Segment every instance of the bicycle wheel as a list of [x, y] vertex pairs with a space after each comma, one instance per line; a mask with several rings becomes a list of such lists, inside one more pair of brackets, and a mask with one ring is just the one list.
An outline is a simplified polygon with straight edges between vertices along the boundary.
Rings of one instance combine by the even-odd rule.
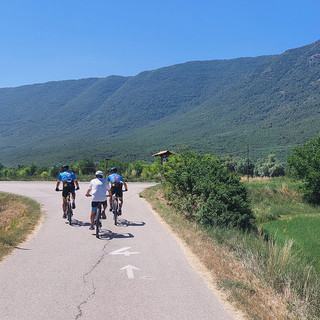
[[100, 220], [101, 214], [101, 208], [99, 205], [96, 212], [95, 223], [95, 225], [96, 237], [99, 238], [100, 226], [101, 228], [100, 224], [101, 224]]
[[115, 197], [113, 197], [113, 205], [112, 203], [113, 208], [114, 220], [114, 224], [117, 225], [118, 213], [118, 199], [115, 195]]
[[68, 207], [67, 210], [67, 218], [69, 222], [69, 225], [73, 224], [72, 223], [72, 209], [70, 200], [68, 200], [67, 207]]

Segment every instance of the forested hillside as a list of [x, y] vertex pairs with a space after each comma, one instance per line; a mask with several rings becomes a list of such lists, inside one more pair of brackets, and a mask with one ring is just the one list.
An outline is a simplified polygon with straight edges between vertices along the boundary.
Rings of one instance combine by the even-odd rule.
[[0, 161], [6, 165], [32, 162], [54, 164], [86, 158], [99, 159], [108, 156], [131, 161], [137, 159], [151, 160], [151, 154], [164, 149], [175, 149], [180, 145], [186, 145], [198, 152], [209, 152], [217, 156], [229, 154], [245, 156], [250, 144], [250, 156], [256, 159], [274, 152], [282, 160], [293, 146], [302, 143], [318, 134], [320, 115], [320, 41], [307, 46], [290, 50], [278, 55], [228, 60], [196, 61], [144, 72], [132, 77], [111, 76], [106, 78], [95, 78], [44, 83], [12, 88], [0, 88]]

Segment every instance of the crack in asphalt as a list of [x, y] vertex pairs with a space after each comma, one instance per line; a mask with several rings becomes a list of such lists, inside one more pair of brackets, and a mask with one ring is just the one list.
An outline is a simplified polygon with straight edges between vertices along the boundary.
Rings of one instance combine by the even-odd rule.
[[[92, 286], [92, 290], [91, 293], [88, 294], [87, 298], [82, 301], [77, 307], [78, 311], [78, 313], [75, 318], [76, 320], [81, 318], [83, 314], [82, 310], [82, 306], [83, 306], [88, 303], [89, 300], [95, 295], [96, 291], [96, 287], [94, 283], [94, 280], [91, 281]], [[103, 250], [102, 248], [103, 253], [96, 263], [95, 263], [89, 271], [83, 275], [82, 279], [84, 284], [87, 284], [87, 280], [86, 279], [97, 267], [104, 259], [108, 252], [106, 252], [106, 248], [108, 244], [108, 243], [104, 245]]]
[[78, 311], [79, 311], [75, 318], [76, 320], [81, 318], [83, 313], [82, 310], [82, 306], [88, 303], [88, 302], [91, 298], [91, 297], [95, 295], [96, 288], [93, 281], [92, 282], [93, 291], [88, 295], [87, 299], [86, 299], [77, 306]]

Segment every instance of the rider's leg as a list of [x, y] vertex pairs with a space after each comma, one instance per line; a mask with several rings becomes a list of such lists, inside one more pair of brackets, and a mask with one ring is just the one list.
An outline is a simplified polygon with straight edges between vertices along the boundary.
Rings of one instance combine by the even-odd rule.
[[124, 197], [120, 197], [119, 195], [119, 215], [123, 214], [122, 213], [123, 198]]
[[67, 210], [67, 198], [63, 197], [62, 207], [64, 214]]
[[93, 227], [94, 223], [94, 221], [96, 213], [97, 208], [92, 208], [90, 217], [91, 227]]
[[103, 209], [102, 213], [101, 214], [102, 219], [106, 219], [106, 216], [105, 211], [107, 208], [107, 200], [102, 203]]
[[112, 211], [112, 193], [110, 192], [108, 193], [109, 201], [109, 210]]
[[75, 209], [75, 198], [76, 196], [74, 191], [70, 194], [72, 194], [72, 208]]
[[67, 198], [63, 197], [62, 200], [63, 200], [62, 203], [63, 214], [63, 218], [66, 218], [67, 206]]

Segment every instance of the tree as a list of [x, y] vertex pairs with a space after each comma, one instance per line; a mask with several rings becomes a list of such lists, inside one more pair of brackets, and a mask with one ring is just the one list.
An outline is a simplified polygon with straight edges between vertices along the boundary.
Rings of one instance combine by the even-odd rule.
[[95, 163], [90, 159], [84, 159], [79, 162], [79, 172], [82, 174], [95, 174], [96, 168]]
[[248, 175], [253, 176], [255, 166], [253, 162], [249, 159], [240, 159], [235, 166], [235, 171], [241, 174], [242, 175]]
[[315, 138], [310, 140], [305, 144], [301, 146], [296, 146], [291, 154], [287, 157], [288, 167], [288, 173], [295, 178], [300, 179], [304, 182], [303, 189], [304, 197], [308, 202], [316, 204], [320, 204], [320, 134]]
[[276, 158], [274, 154], [270, 154], [266, 159], [259, 159], [256, 164], [254, 171], [254, 175], [256, 176], [263, 177], [271, 177], [284, 176], [285, 174], [285, 169], [284, 165], [279, 162]]
[[51, 167], [49, 170], [49, 174], [51, 177], [58, 178], [59, 173], [61, 172], [61, 168], [60, 168], [56, 166], [55, 167]]

